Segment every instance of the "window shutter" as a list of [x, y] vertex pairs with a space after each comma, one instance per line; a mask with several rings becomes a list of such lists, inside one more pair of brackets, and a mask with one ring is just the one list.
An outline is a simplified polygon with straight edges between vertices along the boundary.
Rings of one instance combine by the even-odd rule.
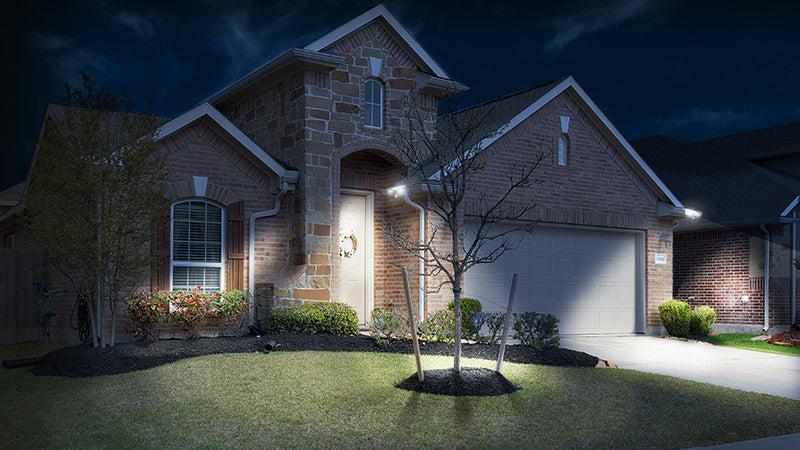
[[151, 272], [150, 283], [151, 289], [166, 290], [170, 289], [170, 222], [169, 208], [166, 208], [167, 213], [162, 219], [160, 223], [154, 223], [151, 241], [151, 254], [153, 258], [151, 265]]
[[226, 289], [231, 290], [236, 289], [244, 291], [244, 201], [237, 201], [227, 206], [226, 220], [227, 220], [225, 231], [226, 235], [226, 255], [227, 259], [226, 270]]

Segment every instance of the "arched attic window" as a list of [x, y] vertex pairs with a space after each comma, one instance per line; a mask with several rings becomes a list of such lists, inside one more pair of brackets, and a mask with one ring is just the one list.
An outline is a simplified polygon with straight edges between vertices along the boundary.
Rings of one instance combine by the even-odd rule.
[[365, 105], [364, 109], [365, 113], [365, 126], [373, 128], [382, 128], [383, 124], [383, 94], [384, 88], [382, 83], [375, 79], [367, 79], [365, 83]]
[[557, 158], [557, 162], [559, 166], [566, 166], [568, 162], [570, 146], [569, 138], [566, 133], [562, 133], [559, 137], [558, 146]]
[[170, 277], [172, 290], [188, 290], [200, 286], [207, 292], [213, 292], [221, 290], [223, 286], [224, 240], [223, 241], [224, 213], [220, 206], [201, 200], [188, 200], [172, 204], [171, 225]]

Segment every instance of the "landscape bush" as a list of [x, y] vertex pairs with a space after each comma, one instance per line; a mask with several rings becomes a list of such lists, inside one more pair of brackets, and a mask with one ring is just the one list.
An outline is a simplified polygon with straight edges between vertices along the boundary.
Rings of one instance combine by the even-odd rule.
[[129, 330], [135, 335], [143, 339], [152, 340], [157, 339], [166, 325], [175, 324], [181, 327], [190, 338], [199, 336], [208, 323], [209, 319], [218, 318], [227, 326], [233, 325], [239, 328], [243, 327], [249, 311], [249, 294], [240, 290], [221, 291], [209, 294], [197, 288], [187, 291], [173, 291], [145, 290], [138, 292], [127, 301]]
[[156, 340], [160, 336], [161, 328], [169, 312], [169, 292], [165, 291], [147, 291], [143, 290], [135, 294], [127, 301], [128, 323], [128, 327], [131, 333], [145, 340]]
[[324, 302], [317, 302], [290, 307], [273, 309], [270, 314], [268, 320], [268, 328], [271, 333], [324, 334], [353, 335], [358, 333], [358, 320], [356, 310], [350, 306], [342, 303]]
[[370, 329], [371, 335], [377, 339], [389, 339], [395, 337], [400, 337], [408, 333], [408, 325], [405, 317], [395, 310], [390, 308], [383, 308], [377, 307], [371, 312]]
[[714, 309], [708, 306], [700, 306], [692, 310], [690, 324], [690, 335], [701, 335], [706, 336], [710, 334], [713, 325], [716, 320], [717, 315]]
[[661, 321], [669, 335], [679, 337], [687, 337], [691, 330], [692, 313], [691, 306], [685, 302], [677, 300], [670, 300], [659, 305], [659, 313]]
[[452, 311], [448, 310], [440, 310], [430, 313], [420, 326], [420, 332], [423, 339], [430, 341], [437, 341], [449, 343], [455, 342], [454, 338], [455, 334], [455, 319]]
[[[484, 322], [490, 334], [486, 339], [487, 344], [496, 344], [502, 336], [502, 331], [506, 316], [506, 312], [492, 312], [484, 315]], [[516, 317], [515, 315], [512, 318], [513, 321]]]
[[560, 343], [557, 317], [551, 314], [542, 314], [534, 312], [527, 312], [520, 315], [516, 320], [513, 327], [514, 333], [514, 338], [524, 345], [536, 348], [549, 347], [558, 347]]
[[[462, 332], [465, 338], [475, 338], [479, 330], [475, 326], [473, 322], [473, 315], [482, 311], [482, 305], [480, 301], [476, 299], [467, 297], [463, 297], [461, 300], [461, 314]], [[455, 302], [451, 300], [448, 304], [448, 310], [452, 312], [455, 307]]]

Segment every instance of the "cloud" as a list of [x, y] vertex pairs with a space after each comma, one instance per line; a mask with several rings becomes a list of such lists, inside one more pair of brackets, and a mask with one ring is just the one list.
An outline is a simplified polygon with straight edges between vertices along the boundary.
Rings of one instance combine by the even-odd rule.
[[104, 57], [78, 47], [72, 38], [46, 33], [33, 33], [29, 37], [33, 46], [40, 50], [54, 73], [60, 77], [73, 78], [79, 76], [81, 72], [96, 73], [108, 73], [109, 64]]
[[265, 62], [269, 56], [293, 46], [305, 44], [319, 35], [315, 29], [298, 35], [297, 20], [303, 11], [304, 2], [299, 1], [273, 5], [272, 16], [268, 21], [264, 21], [260, 15], [255, 21], [249, 9], [234, 11], [224, 15], [218, 25], [219, 47], [231, 62], [225, 74], [228, 78], [241, 76], [246, 70], [252, 69], [255, 65]]
[[156, 33], [156, 28], [154, 24], [136, 12], [128, 11], [121, 11], [116, 14], [116, 19], [119, 23], [135, 32], [136, 33], [144, 37], [153, 37]]
[[561, 50], [574, 41], [582, 37], [613, 28], [646, 12], [655, 4], [656, 0], [619, 0], [607, 5], [575, 14], [570, 16], [559, 18], [554, 21], [553, 26], [556, 30], [556, 34], [546, 46], [546, 50]]

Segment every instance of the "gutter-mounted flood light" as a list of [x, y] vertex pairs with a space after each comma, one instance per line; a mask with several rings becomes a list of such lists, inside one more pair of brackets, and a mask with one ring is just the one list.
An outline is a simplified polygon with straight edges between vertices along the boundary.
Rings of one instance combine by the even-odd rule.
[[405, 185], [398, 185], [388, 189], [387, 192], [389, 195], [393, 195], [395, 197], [400, 197], [405, 195], [407, 188]]
[[688, 208], [684, 208], [684, 212], [685, 216], [691, 219], [698, 219], [702, 216], [702, 212], [700, 211]]

